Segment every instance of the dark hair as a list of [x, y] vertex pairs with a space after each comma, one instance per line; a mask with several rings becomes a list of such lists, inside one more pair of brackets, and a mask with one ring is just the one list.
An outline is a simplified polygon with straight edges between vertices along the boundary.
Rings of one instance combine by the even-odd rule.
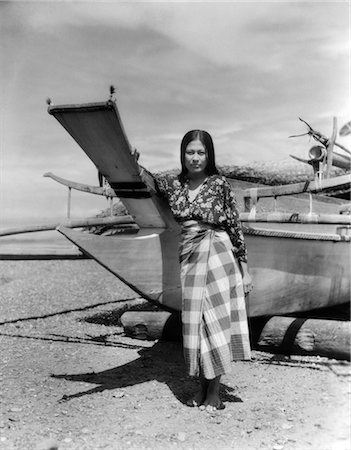
[[181, 172], [179, 176], [180, 180], [184, 182], [187, 172], [185, 165], [185, 151], [187, 146], [191, 141], [198, 140], [203, 144], [207, 152], [207, 165], [205, 171], [207, 175], [211, 175], [218, 174], [217, 168], [215, 164], [215, 157], [213, 141], [209, 133], [203, 130], [191, 130], [185, 134], [181, 142], [180, 152], [181, 162]]

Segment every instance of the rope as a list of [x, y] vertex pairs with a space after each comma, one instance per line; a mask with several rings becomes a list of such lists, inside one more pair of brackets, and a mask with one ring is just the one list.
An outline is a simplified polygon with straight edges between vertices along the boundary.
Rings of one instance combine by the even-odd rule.
[[312, 215], [313, 211], [313, 200], [311, 192], [309, 192], [309, 215]]
[[304, 187], [303, 188], [302, 192], [307, 192], [307, 190], [310, 184], [310, 182], [308, 179], [305, 183]]
[[250, 198], [252, 202], [252, 206], [249, 213], [249, 217], [248, 217], [251, 221], [255, 220], [256, 213], [257, 199], [258, 192], [257, 188], [252, 188], [250, 189], [249, 190], [250, 194]]
[[338, 234], [314, 233], [302, 232], [284, 231], [280, 230], [258, 229], [250, 228], [244, 225], [244, 233], [247, 235], [284, 238], [301, 239], [313, 240], [332, 241], [336, 242], [343, 241], [350, 241], [350, 236], [341, 236]]

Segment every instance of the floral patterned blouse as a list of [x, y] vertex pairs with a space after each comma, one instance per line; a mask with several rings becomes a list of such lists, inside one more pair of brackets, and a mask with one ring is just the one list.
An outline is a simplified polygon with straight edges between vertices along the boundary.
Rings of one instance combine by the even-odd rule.
[[233, 245], [236, 249], [235, 254], [239, 261], [247, 262], [247, 252], [234, 194], [229, 183], [224, 176], [218, 175], [211, 175], [206, 178], [194, 200], [190, 203], [189, 196], [189, 183], [187, 179], [183, 184], [180, 180], [178, 176], [167, 175], [155, 177], [157, 187], [161, 195], [167, 200], [176, 221], [180, 222], [188, 220], [195, 220], [210, 224], [225, 230], [228, 234]]

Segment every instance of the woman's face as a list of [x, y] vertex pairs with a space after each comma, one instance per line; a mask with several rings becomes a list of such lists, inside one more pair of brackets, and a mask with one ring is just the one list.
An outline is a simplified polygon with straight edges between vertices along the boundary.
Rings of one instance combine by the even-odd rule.
[[185, 150], [185, 157], [184, 162], [187, 170], [190, 175], [202, 175], [205, 171], [207, 164], [207, 152], [204, 146], [200, 140], [192, 140], [187, 146]]

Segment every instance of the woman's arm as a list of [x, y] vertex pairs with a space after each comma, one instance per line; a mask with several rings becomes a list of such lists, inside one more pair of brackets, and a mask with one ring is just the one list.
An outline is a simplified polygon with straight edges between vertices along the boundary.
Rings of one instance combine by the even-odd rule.
[[235, 255], [237, 259], [247, 264], [247, 251], [242, 228], [239, 217], [239, 214], [236, 201], [235, 196], [228, 182], [226, 180], [223, 187], [224, 189], [224, 211], [226, 219], [226, 230], [229, 236], [232, 243], [236, 250]]
[[248, 270], [247, 263], [239, 260], [239, 266], [243, 280], [244, 293], [247, 294], [253, 289], [253, 285], [251, 276], [250, 275]]
[[227, 231], [233, 245], [237, 250], [235, 254], [239, 264], [239, 266], [243, 280], [244, 292], [246, 294], [252, 290], [253, 286], [251, 277], [248, 270], [247, 261], [247, 251], [242, 228], [239, 217], [239, 214], [236, 201], [235, 196], [228, 182], [226, 181], [224, 186], [225, 196], [225, 208], [227, 223]]
[[[132, 149], [131, 153], [139, 169], [139, 174], [146, 185], [151, 185], [152, 183], [152, 188], [156, 188], [156, 191], [163, 197], [167, 200], [167, 184], [165, 179], [157, 175], [152, 174], [139, 164], [138, 162], [140, 154], [136, 149]], [[154, 182], [148, 182], [148, 178]]]

